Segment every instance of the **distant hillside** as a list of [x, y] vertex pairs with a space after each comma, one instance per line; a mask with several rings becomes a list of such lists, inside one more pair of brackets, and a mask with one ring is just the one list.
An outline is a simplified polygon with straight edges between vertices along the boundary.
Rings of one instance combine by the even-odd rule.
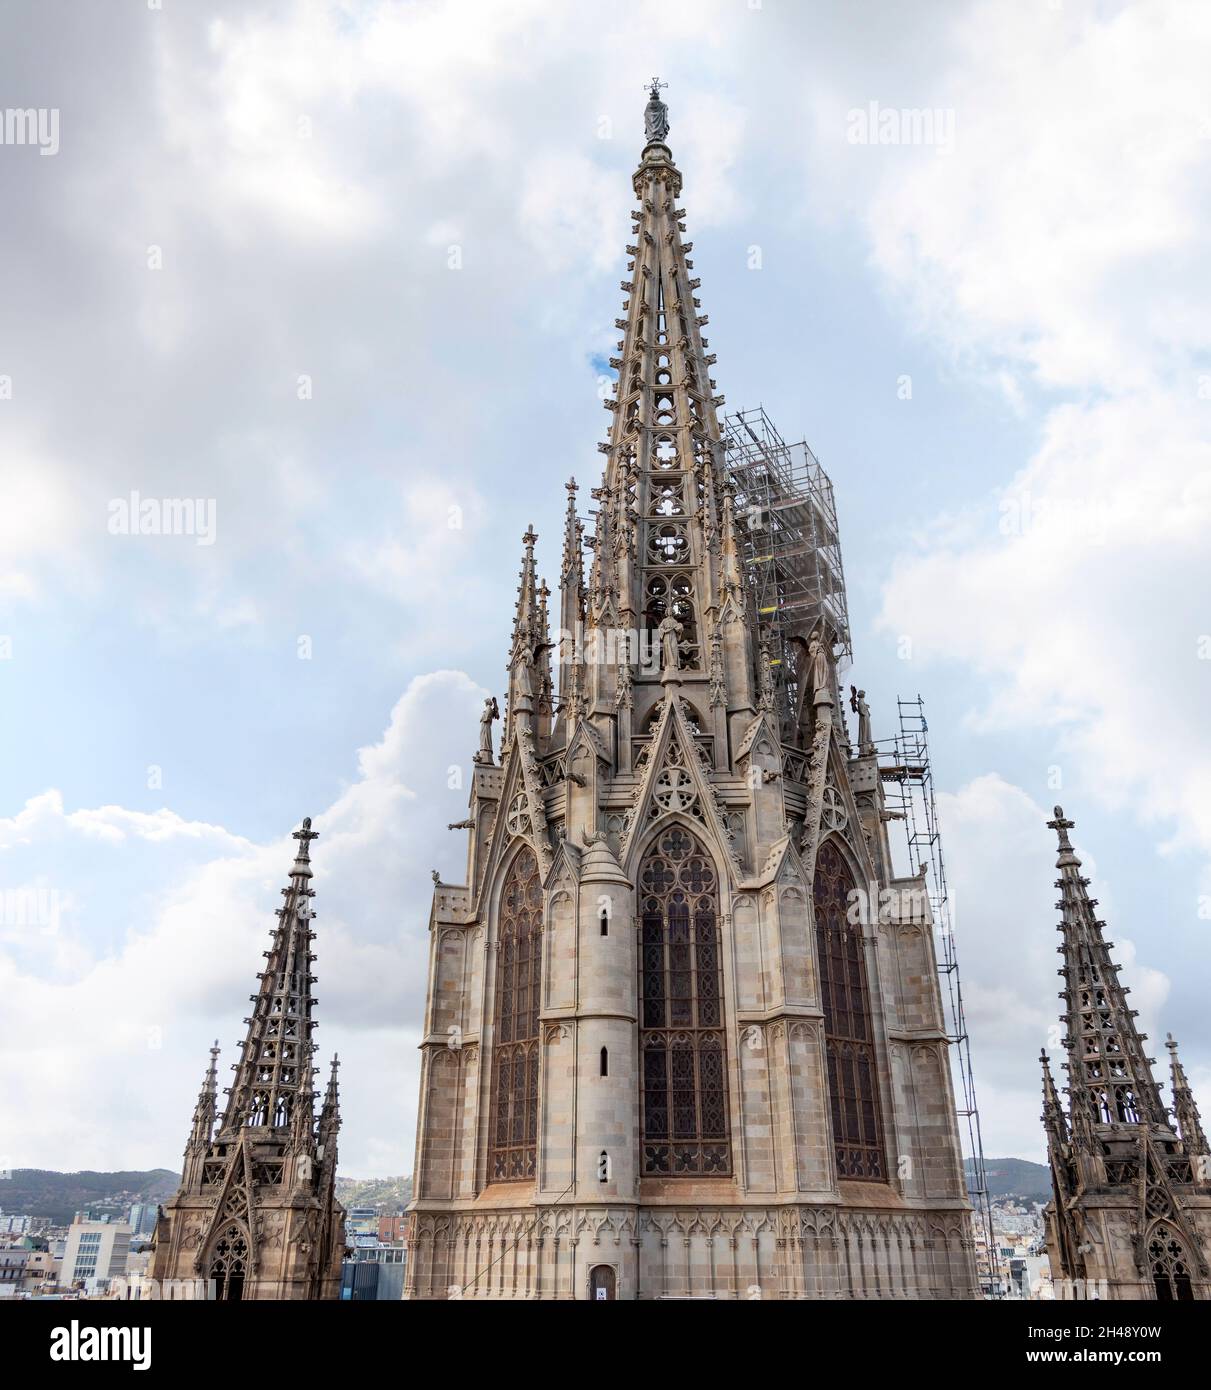
[[[992, 1198], [1011, 1197], [1027, 1202], [1045, 1202], [1051, 1198], [1051, 1180], [1049, 1168], [1045, 1165], [1015, 1158], [985, 1158], [985, 1168], [989, 1193]], [[972, 1159], [966, 1159], [969, 1184], [971, 1179]]]
[[130, 1204], [136, 1202], [163, 1202], [175, 1192], [179, 1179], [179, 1172], [164, 1169], [111, 1172], [84, 1171], [69, 1173], [32, 1169], [14, 1169], [10, 1179], [0, 1181], [0, 1207], [5, 1213], [49, 1218], [56, 1226], [69, 1224], [78, 1210], [91, 1208], [121, 1216]]
[[347, 1208], [352, 1206], [381, 1207], [386, 1215], [401, 1210], [411, 1200], [412, 1188], [412, 1177], [391, 1177], [379, 1179], [362, 1179], [337, 1177], [336, 1192], [339, 1201]]

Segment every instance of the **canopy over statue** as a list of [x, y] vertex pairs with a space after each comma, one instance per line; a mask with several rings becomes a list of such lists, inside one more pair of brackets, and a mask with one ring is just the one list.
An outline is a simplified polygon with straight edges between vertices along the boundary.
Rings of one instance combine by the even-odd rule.
[[659, 91], [668, 85], [653, 77], [649, 90], [650, 99], [645, 109], [645, 137], [649, 143], [666, 139], [669, 131], [668, 110], [667, 105], [660, 100]]

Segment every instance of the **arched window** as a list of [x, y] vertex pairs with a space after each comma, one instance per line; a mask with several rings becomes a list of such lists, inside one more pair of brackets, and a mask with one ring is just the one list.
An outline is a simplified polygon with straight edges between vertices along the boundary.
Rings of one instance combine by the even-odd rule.
[[241, 1229], [232, 1223], [223, 1233], [214, 1248], [207, 1275], [212, 1282], [214, 1299], [220, 1301], [234, 1301], [242, 1299], [248, 1253], [246, 1240]]
[[600, 1054], [599, 1065], [600, 1069], [599, 1074], [603, 1077], [609, 1076], [608, 1049], [605, 1047], [601, 1047]]
[[1158, 1301], [1184, 1301], [1194, 1299], [1190, 1271], [1190, 1263], [1183, 1245], [1173, 1228], [1159, 1223], [1154, 1229], [1148, 1244], [1148, 1258], [1154, 1282], [1155, 1296]]
[[535, 1171], [538, 1096], [540, 976], [541, 962], [542, 891], [535, 854], [527, 847], [520, 850], [511, 867], [501, 897], [495, 991], [491, 1147], [488, 1170], [492, 1181], [534, 1180]]
[[813, 895], [835, 1152], [839, 1178], [851, 1180], [886, 1181], [873, 1033], [862, 928], [846, 920], [853, 880], [838, 849], [825, 841], [817, 856]]
[[643, 1136], [641, 1172], [650, 1176], [726, 1174], [731, 1171], [727, 1099], [717, 879], [709, 856], [689, 831], [676, 825], [663, 832], [647, 853], [641, 867], [642, 939], [640, 964]]

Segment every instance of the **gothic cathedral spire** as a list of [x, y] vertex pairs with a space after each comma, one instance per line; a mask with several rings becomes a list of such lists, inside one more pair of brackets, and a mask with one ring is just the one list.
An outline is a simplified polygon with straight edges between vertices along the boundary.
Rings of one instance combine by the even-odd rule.
[[839, 723], [827, 632], [814, 641], [803, 718], [784, 743], [756, 621], [698, 291], [660, 84], [650, 86], [626, 266], [605, 463], [586, 537], [569, 482], [559, 587], [559, 705], [552, 715], [546, 590], [537, 577], [532, 530], [524, 537], [499, 764], [490, 748], [493, 701], [485, 702], [469, 800], [467, 882], [434, 885], [405, 1298], [638, 1298], [668, 1294], [741, 1297], [756, 1283], [778, 1298], [971, 1297], [975, 1287], [969, 1218], [931, 930], [906, 893], [881, 895], [907, 905], [859, 929], [845, 911], [858, 886], [891, 884], [881, 785], [873, 747], [853, 759]]
[[1081, 875], [1081, 864], [1067, 836], [1073, 825], [1058, 806], [1049, 826], [1057, 831], [1060, 847], [1057, 859], [1061, 942], [1064, 1011], [1060, 1016], [1067, 1029], [1064, 1041], [1068, 1056], [1068, 1094], [1074, 1117], [1081, 1111], [1093, 1125], [1146, 1123], [1168, 1132], [1168, 1118], [1150, 1069], [1153, 1060], [1144, 1054], [1145, 1035], [1139, 1034], [1135, 1022], [1138, 1011], [1127, 1007], [1128, 988], [1119, 984], [1119, 968], [1110, 957], [1110, 944], [1103, 937], [1104, 923], [1093, 915], [1098, 902], [1087, 895], [1089, 880]]
[[1211, 1231], [1203, 1217], [1211, 1202], [1211, 1181], [1198, 1157], [1206, 1148], [1195, 1104], [1172, 1043], [1174, 1098], [1180, 1136], [1164, 1106], [1136, 1022], [1108, 942], [1068, 833], [1074, 825], [1057, 805], [1048, 826], [1058, 833], [1058, 878], [1063, 988], [1068, 1114], [1060, 1106], [1044, 1052], [1044, 1118], [1054, 1193], [1044, 1214], [1053, 1280], [1062, 1285], [1061, 1297], [1145, 1299], [1206, 1298], [1211, 1292]]
[[337, 1110], [335, 1061], [318, 1127], [315, 1120], [313, 974], [310, 843], [317, 837], [307, 818], [293, 835], [299, 844], [256, 993], [224, 1113], [215, 1133], [217, 1042], [194, 1113], [180, 1187], [158, 1219], [149, 1275], [176, 1290], [175, 1296], [225, 1300], [271, 1298], [336, 1298], [344, 1244], [343, 1211], [335, 1197]]

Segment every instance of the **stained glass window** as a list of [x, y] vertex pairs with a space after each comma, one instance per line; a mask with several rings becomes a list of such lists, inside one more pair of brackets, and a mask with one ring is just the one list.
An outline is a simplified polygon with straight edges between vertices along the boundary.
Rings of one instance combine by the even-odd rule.
[[538, 1097], [540, 977], [541, 959], [542, 893], [536, 858], [530, 848], [521, 849], [512, 865], [502, 893], [496, 969], [491, 1134], [489, 1172], [491, 1181], [533, 1180], [535, 1176]]
[[642, 930], [640, 963], [643, 1135], [641, 1172], [649, 1176], [694, 1176], [731, 1173], [717, 879], [709, 856], [689, 831], [676, 825], [666, 830], [649, 850], [639, 872]]
[[839, 1177], [848, 1180], [886, 1181], [886, 1165], [881, 1129], [876, 1063], [862, 927], [846, 920], [853, 880], [837, 847], [826, 840], [818, 852], [814, 884], [815, 927], [820, 974], [834, 1143]]

